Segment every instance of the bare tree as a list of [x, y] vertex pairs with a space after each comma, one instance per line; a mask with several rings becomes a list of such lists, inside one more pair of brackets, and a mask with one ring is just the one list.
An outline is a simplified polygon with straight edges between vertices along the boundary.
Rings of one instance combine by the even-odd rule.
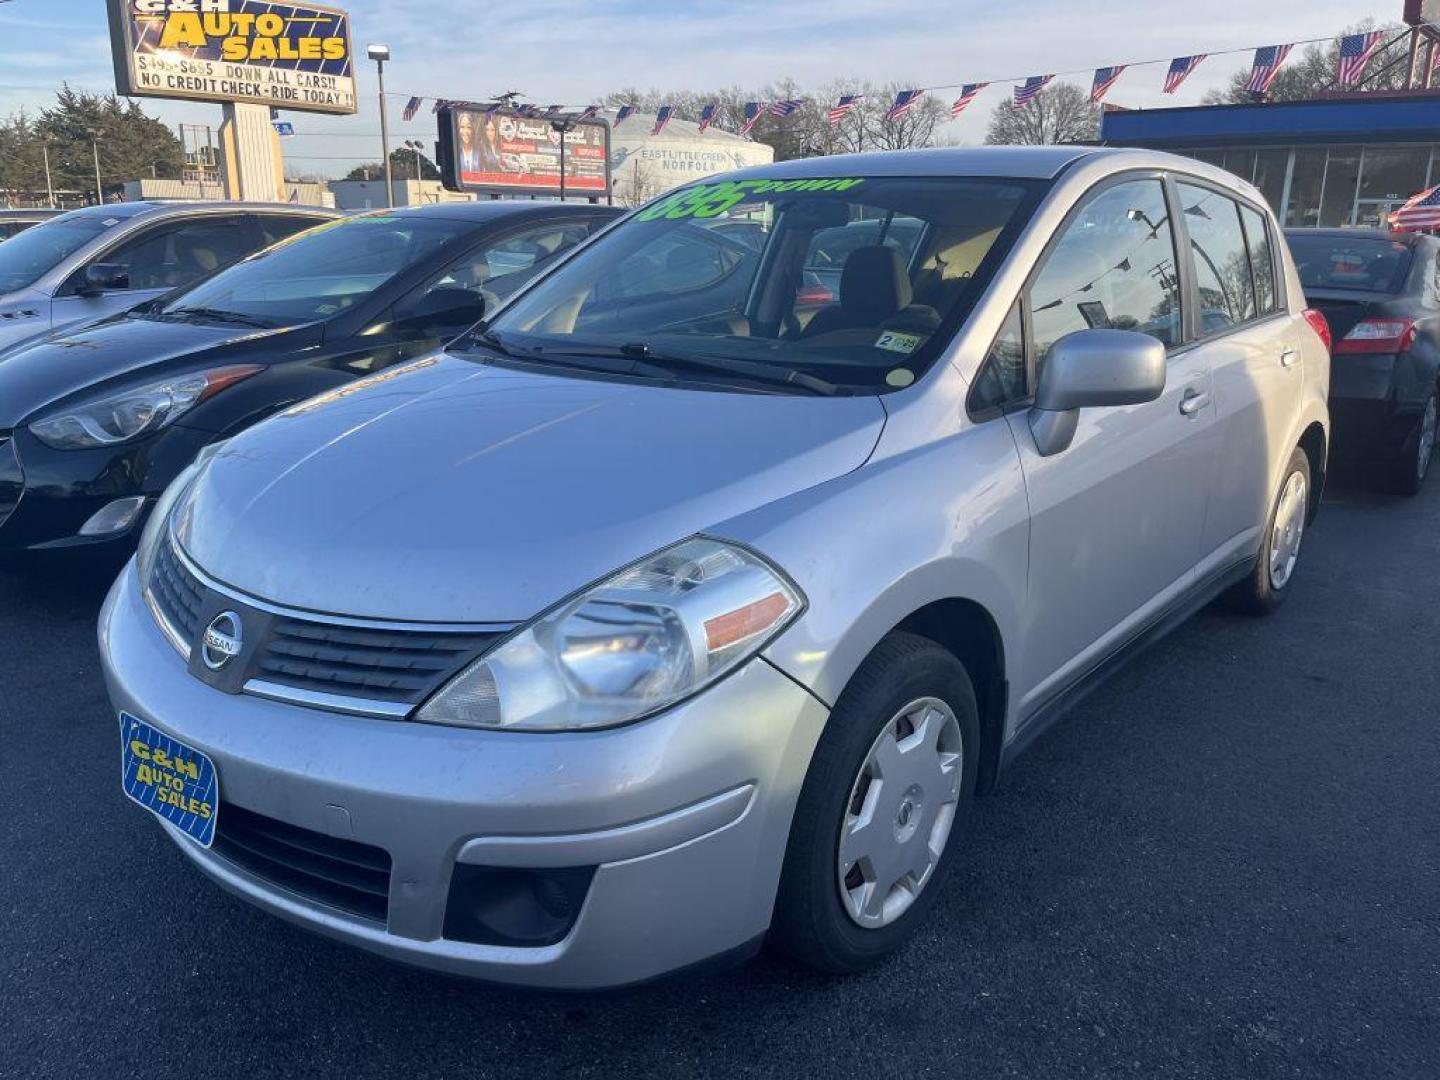
[[[1408, 35], [1393, 27], [1386, 28], [1392, 36], [1370, 61], [1365, 76], [1359, 86], [1339, 87], [1335, 82], [1341, 36], [1378, 29], [1375, 19], [1367, 19], [1345, 29], [1333, 41], [1308, 46], [1298, 58], [1292, 58], [1280, 69], [1265, 99], [1279, 101], [1305, 100], [1329, 92], [1373, 91], [1403, 88], [1408, 67]], [[1248, 67], [1234, 73], [1225, 88], [1208, 92], [1201, 101], [1205, 104], [1235, 104], [1256, 102], [1258, 96], [1245, 88], [1252, 69]]]
[[1100, 107], [1090, 102], [1088, 92], [1073, 84], [1059, 82], [1044, 89], [1027, 105], [1017, 106], [1012, 99], [1000, 102], [991, 113], [986, 139], [988, 144], [1021, 145], [1034, 145], [1093, 141], [1098, 136]]

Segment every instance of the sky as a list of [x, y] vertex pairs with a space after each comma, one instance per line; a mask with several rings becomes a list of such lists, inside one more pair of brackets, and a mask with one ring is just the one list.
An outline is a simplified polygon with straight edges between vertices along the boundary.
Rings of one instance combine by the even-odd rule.
[[[1249, 53], [1210, 57], [1173, 98], [1159, 92], [1168, 58], [1324, 37], [1367, 16], [1398, 23], [1402, 0], [1171, 0], [785, 0], [696, 0], [667, 7], [643, 0], [535, 0], [509, 5], [472, 0], [328, 0], [349, 10], [357, 54], [373, 41], [389, 44], [394, 60], [387, 70], [388, 89], [394, 94], [481, 100], [513, 88], [538, 104], [584, 105], [623, 86], [680, 90], [734, 85], [754, 87], [789, 76], [808, 88], [846, 77], [930, 87], [1161, 59], [1162, 63], [1128, 70], [1109, 94], [1110, 102], [1133, 107], [1192, 104], [1250, 62]], [[60, 83], [96, 92], [114, 91], [105, 0], [0, 0], [0, 115], [49, 105]], [[374, 66], [360, 61], [361, 112], [353, 117], [289, 113], [298, 135], [284, 143], [289, 172], [341, 175], [356, 163], [381, 158]], [[939, 132], [946, 141], [983, 142], [987, 113], [1009, 91], [1006, 85], [990, 87], [962, 117]], [[220, 106], [147, 100], [144, 108], [168, 123], [220, 124]], [[392, 146], [412, 137], [433, 144], [436, 125], [427, 108], [409, 125], [400, 121], [401, 102], [391, 98]], [[1089, 73], [1062, 78], [1089, 85]]]

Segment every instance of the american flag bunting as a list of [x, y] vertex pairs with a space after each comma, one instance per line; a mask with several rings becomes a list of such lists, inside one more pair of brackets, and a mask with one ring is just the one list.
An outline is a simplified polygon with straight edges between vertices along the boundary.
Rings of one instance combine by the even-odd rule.
[[883, 118], [887, 121], [893, 121], [903, 116], [917, 105], [924, 93], [923, 89], [901, 90], [897, 95], [894, 102]]
[[1293, 45], [1285, 44], [1261, 47], [1256, 50], [1251, 74], [1246, 84], [1246, 90], [1252, 93], [1262, 95], [1268, 92]]
[[698, 125], [699, 130], [702, 134], [713, 122], [718, 112], [718, 103], [709, 103], [703, 107], [699, 118]]
[[766, 102], [752, 102], [745, 103], [744, 110], [745, 120], [740, 132], [741, 136], [748, 136], [758, 121], [766, 112]]
[[982, 83], [963, 84], [960, 94], [952, 104], [951, 109], [951, 119], [959, 117], [968, 106], [989, 83]]
[[652, 131], [652, 136], [659, 136], [673, 117], [675, 109], [673, 105], [665, 105], [660, 107], [656, 115], [655, 124]]
[[829, 110], [828, 118], [830, 126], [837, 126], [863, 99], [863, 95], [857, 94], [842, 95], [836, 105]]
[[1099, 103], [1125, 70], [1127, 65], [1117, 65], [1096, 69], [1090, 95], [1090, 103]]
[[769, 110], [771, 116], [782, 117], [787, 116], [799, 109], [804, 103], [804, 99], [787, 99], [771, 103]]
[[1054, 75], [1037, 75], [1027, 78], [1022, 85], [1014, 87], [1014, 103], [1016, 107], [1023, 107], [1032, 103], [1052, 80]]
[[1190, 56], [1178, 57], [1172, 60], [1166, 75], [1164, 83], [1164, 93], [1173, 95], [1200, 63], [1205, 59], [1208, 54], [1196, 54]]
[[407, 103], [403, 112], [403, 120], [407, 122], [413, 120], [423, 103], [423, 98], [419, 97], [411, 97]]
[[1338, 54], [1336, 79], [1339, 86], [1353, 86], [1360, 82], [1369, 63], [1375, 54], [1384, 44], [1385, 33], [1381, 31], [1370, 32], [1348, 35], [1342, 38]]
[[623, 105], [618, 108], [615, 121], [615, 126], [617, 127], [637, 111], [638, 106], [632, 105]]

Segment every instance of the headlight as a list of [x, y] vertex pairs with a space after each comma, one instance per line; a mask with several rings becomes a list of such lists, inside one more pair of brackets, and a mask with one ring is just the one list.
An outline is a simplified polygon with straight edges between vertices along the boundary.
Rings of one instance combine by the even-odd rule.
[[715, 682], [757, 653], [800, 611], [803, 601], [796, 587], [757, 555], [737, 546], [704, 537], [687, 540], [601, 582], [546, 613], [458, 675], [418, 711], [417, 720], [431, 723], [522, 731], [584, 730], [627, 723], [669, 706]]
[[224, 446], [225, 442], [216, 442], [204, 448], [193, 463], [180, 473], [164, 491], [158, 499], [142, 532], [137, 550], [137, 570], [142, 586], [148, 586], [156, 555], [167, 534], [169, 522], [176, 506], [183, 498], [205, 467]]
[[49, 447], [62, 450], [85, 449], [116, 445], [162, 429], [198, 404], [224, 389], [263, 370], [259, 365], [240, 365], [186, 375], [113, 394], [79, 405], [69, 411], [31, 424], [30, 431]]

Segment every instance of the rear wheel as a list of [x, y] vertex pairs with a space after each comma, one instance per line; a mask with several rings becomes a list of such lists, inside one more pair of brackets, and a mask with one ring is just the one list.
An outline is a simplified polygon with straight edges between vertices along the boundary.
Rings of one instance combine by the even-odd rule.
[[1277, 609], [1287, 596], [1298, 564], [1310, 507], [1311, 475], [1308, 457], [1302, 449], [1296, 448], [1287, 466], [1263, 534], [1263, 539], [1254, 571], [1226, 594], [1227, 607], [1249, 614], [1267, 614]]
[[966, 820], [976, 781], [980, 721], [972, 684], [960, 661], [936, 643], [913, 634], [895, 633], [884, 639], [853, 677], [833, 711], [804, 782], [791, 829], [770, 941], [797, 959], [828, 972], [847, 973], [867, 968], [895, 950], [910, 936], [932, 903]]
[[1437, 413], [1440, 407], [1436, 392], [1432, 391], [1424, 405], [1415, 431], [1406, 442], [1399, 456], [1389, 467], [1390, 486], [1399, 494], [1410, 496], [1418, 494], [1427, 475], [1433, 459], [1437, 432]]

